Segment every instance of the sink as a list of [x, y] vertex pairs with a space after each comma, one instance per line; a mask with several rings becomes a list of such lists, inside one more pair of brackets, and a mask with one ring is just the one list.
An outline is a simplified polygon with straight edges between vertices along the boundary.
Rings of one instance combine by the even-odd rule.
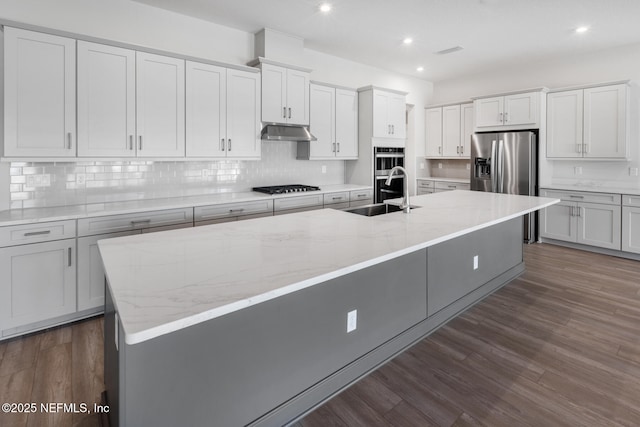
[[[380, 203], [376, 204], [372, 204], [354, 208], [346, 209], [343, 211], [369, 217], [395, 212], [398, 212], [402, 210], [399, 206], [391, 204]], [[411, 206], [411, 210], [412, 209], [420, 208], [417, 206]]]

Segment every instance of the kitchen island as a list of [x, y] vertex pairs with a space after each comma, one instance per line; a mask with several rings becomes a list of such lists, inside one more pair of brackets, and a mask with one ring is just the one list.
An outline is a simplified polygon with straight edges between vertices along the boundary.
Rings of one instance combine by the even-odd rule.
[[101, 241], [99, 246], [106, 273], [105, 342], [105, 379], [111, 426], [238, 425], [282, 425], [291, 422], [522, 273], [522, 216], [558, 202], [554, 199], [463, 191], [456, 191], [412, 198], [415, 208], [408, 214], [397, 212], [370, 218], [330, 209]]

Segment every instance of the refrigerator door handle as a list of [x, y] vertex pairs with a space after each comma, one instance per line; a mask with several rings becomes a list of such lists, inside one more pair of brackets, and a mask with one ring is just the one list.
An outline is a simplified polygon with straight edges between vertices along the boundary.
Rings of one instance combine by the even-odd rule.
[[498, 180], [497, 173], [498, 175], [497, 168], [498, 170], [497, 159], [497, 141], [493, 140], [491, 144], [491, 162], [490, 166], [491, 184], [491, 192], [498, 192], [497, 187]]

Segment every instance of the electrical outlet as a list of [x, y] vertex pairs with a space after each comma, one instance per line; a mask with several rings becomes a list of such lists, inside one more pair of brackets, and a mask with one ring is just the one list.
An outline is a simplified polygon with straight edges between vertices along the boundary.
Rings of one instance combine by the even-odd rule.
[[325, 174], [327, 173], [327, 167], [326, 165], [322, 165], [321, 170], [322, 173]]
[[51, 184], [51, 178], [50, 174], [43, 174], [42, 177], [42, 186], [47, 187], [49, 187]]
[[35, 176], [33, 175], [27, 175], [26, 179], [26, 183], [27, 187], [34, 187], [35, 185]]
[[347, 313], [347, 333], [349, 333], [357, 329], [357, 310], [354, 310]]
[[81, 173], [77, 174], [76, 175], [76, 183], [79, 185], [84, 185], [86, 180], [86, 175]]
[[478, 269], [478, 257], [479, 259], [478, 255], [475, 255], [473, 258], [473, 269], [476, 270]]
[[629, 175], [632, 176], [638, 176], [638, 168], [636, 167], [630, 167], [629, 170]]
[[577, 166], [575, 167], [574, 168], [574, 174], [577, 175], [582, 175], [582, 168], [581, 166]]
[[438, 168], [441, 169], [442, 169], [442, 163], [438, 163]]
[[202, 177], [206, 177], [205, 178], [210, 176], [210, 173], [209, 169], [202, 169]]
[[466, 169], [469, 170], [470, 170], [470, 165], [468, 162], [466, 165]]
[[425, 167], [425, 166], [424, 162], [420, 162], [420, 169], [424, 169]]

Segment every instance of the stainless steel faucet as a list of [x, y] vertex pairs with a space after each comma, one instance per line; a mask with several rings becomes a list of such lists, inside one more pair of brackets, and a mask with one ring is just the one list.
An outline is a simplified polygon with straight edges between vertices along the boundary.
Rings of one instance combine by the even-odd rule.
[[409, 182], [407, 171], [401, 166], [394, 166], [391, 170], [387, 179], [385, 185], [389, 186], [393, 178], [394, 172], [399, 171], [404, 174], [404, 192], [402, 204], [400, 206], [404, 213], [409, 213], [411, 208], [410, 209], [409, 190], [409, 186], [408, 182]]

